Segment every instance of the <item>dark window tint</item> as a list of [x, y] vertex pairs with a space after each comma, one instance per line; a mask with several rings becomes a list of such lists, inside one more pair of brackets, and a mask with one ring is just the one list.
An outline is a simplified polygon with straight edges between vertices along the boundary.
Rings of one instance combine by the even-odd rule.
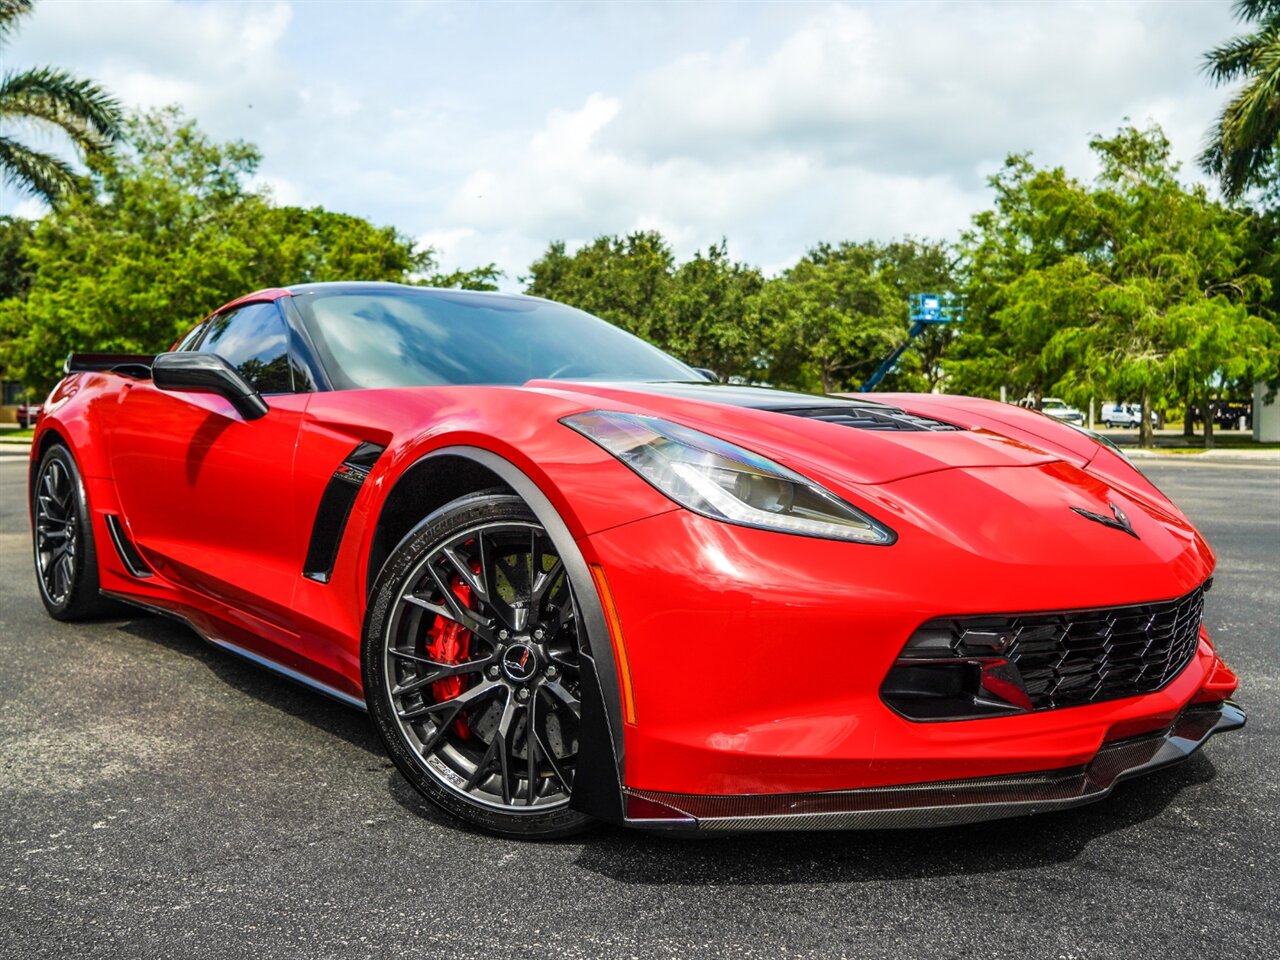
[[705, 379], [690, 368], [647, 343], [589, 314], [555, 303], [530, 298], [435, 291], [370, 289], [294, 296], [327, 373], [338, 389], [471, 384], [521, 384], [533, 379], [640, 381], [697, 381]]
[[275, 303], [249, 305], [214, 317], [206, 323], [207, 332], [199, 346], [199, 351], [216, 353], [234, 366], [247, 381], [263, 394], [294, 392], [289, 354], [289, 340], [287, 328]]
[[175, 352], [186, 351], [190, 351], [195, 349], [200, 338], [203, 334], [206, 327], [202, 324], [196, 327], [184, 336], [174, 349]]

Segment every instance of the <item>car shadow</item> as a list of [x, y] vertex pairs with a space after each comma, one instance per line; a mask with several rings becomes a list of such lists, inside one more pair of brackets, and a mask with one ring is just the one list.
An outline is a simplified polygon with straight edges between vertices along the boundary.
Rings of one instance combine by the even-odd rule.
[[1110, 796], [1088, 807], [957, 827], [929, 829], [717, 835], [646, 834], [615, 828], [602, 829], [584, 842], [575, 862], [581, 868], [626, 884], [678, 886], [841, 883], [903, 879], [933, 879], [1043, 867], [1073, 861], [1093, 841], [1158, 817], [1184, 789], [1211, 781], [1217, 772], [1208, 756], [1199, 753], [1176, 767], [1118, 785]]
[[198, 661], [224, 683], [275, 709], [283, 711], [353, 745], [384, 759], [385, 752], [366, 716], [358, 710], [340, 703], [207, 642], [185, 624], [160, 615], [140, 614], [118, 622], [117, 629], [134, 637], [157, 644]]

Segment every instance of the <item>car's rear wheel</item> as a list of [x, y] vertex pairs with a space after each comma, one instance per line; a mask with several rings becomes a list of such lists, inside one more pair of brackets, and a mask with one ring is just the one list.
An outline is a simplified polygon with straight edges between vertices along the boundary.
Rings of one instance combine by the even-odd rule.
[[568, 808], [576, 761], [580, 718], [578, 613], [569, 578], [552, 542], [521, 499], [498, 492], [462, 497], [434, 513], [406, 536], [393, 552], [378, 579], [366, 621], [362, 653], [366, 700], [377, 730], [401, 772], [427, 799], [472, 824], [501, 835], [540, 838], [569, 835], [585, 827], [589, 818]]
[[55, 443], [48, 448], [38, 466], [32, 491], [34, 564], [41, 599], [48, 613], [55, 619], [69, 621], [106, 615], [112, 611], [113, 604], [101, 596], [92, 521], [84, 485], [73, 456], [65, 446]]

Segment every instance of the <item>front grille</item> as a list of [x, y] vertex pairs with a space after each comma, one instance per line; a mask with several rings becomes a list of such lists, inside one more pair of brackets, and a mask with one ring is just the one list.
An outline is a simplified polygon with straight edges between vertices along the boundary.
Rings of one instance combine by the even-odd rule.
[[775, 412], [842, 425], [864, 430], [877, 431], [940, 432], [961, 430], [958, 426], [934, 419], [909, 413], [900, 409], [878, 404], [849, 403], [825, 407], [806, 407], [774, 410]]
[[916, 635], [949, 633], [953, 656], [1001, 656], [1017, 668], [1033, 709], [1040, 710], [1089, 704], [1150, 693], [1162, 688], [1186, 667], [1196, 650], [1203, 610], [1203, 587], [1177, 600], [1062, 613], [935, 620], [925, 625]]

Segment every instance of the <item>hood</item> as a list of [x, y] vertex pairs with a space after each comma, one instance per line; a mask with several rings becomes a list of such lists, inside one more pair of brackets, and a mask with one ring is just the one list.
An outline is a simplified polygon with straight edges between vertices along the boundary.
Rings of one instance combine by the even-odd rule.
[[[657, 416], [721, 437], [792, 468], [869, 511], [896, 531], [900, 548], [923, 541], [941, 542], [975, 560], [962, 568], [1002, 576], [1019, 567], [1051, 570], [1065, 583], [1097, 582], [1098, 602], [1128, 602], [1135, 591], [1162, 600], [1170, 582], [1188, 591], [1212, 572], [1213, 554], [1185, 517], [1131, 465], [1084, 434], [1035, 412], [992, 401], [935, 395], [898, 395], [888, 398], [814, 396], [762, 388], [695, 384], [569, 384], [544, 380], [527, 386], [592, 408]], [[974, 583], [974, 597], [989, 597], [990, 587]], [[1132, 528], [1128, 532], [1104, 521], [1120, 517]], [[1049, 603], [1056, 587], [1045, 586]]]
[[682, 424], [740, 445], [825, 483], [881, 484], [913, 476], [956, 468], [1033, 466], [1070, 458], [1082, 465], [1088, 461], [1049, 443], [1037, 443], [1033, 435], [1016, 436], [1000, 431], [1000, 424], [978, 425], [970, 415], [948, 420], [943, 411], [917, 412], [902, 403], [886, 403], [867, 399], [810, 395], [766, 388], [700, 383], [566, 383], [562, 381], [532, 381], [525, 388], [574, 400], [587, 408], [651, 415]]

